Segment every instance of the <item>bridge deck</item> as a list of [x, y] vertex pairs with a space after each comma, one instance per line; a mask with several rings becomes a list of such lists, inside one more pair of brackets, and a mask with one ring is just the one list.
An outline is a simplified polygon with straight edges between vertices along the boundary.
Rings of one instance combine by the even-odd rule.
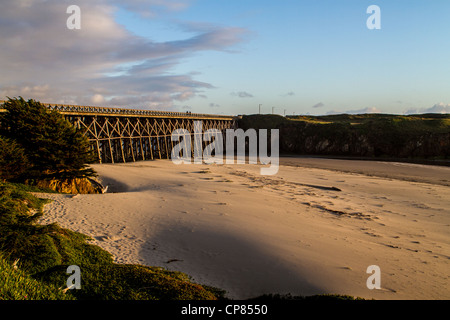
[[[85, 106], [58, 104], [41, 103], [44, 105], [65, 115], [70, 115], [103, 116], [133, 117], [169, 118], [197, 119], [214, 120], [233, 120], [234, 116], [224, 115], [204, 114], [196, 113], [180, 112], [160, 111], [136, 109], [119, 108], [105, 107]], [[0, 113], [6, 111], [1, 106], [6, 100], [0, 100]]]
[[[41, 103], [50, 109], [58, 111], [62, 115], [77, 128], [83, 131], [84, 135], [90, 140], [92, 149], [97, 156], [99, 163], [111, 163], [135, 161], [140, 160], [170, 158], [173, 148], [172, 133], [177, 129], [186, 129], [190, 134], [190, 139], [183, 140], [183, 144], [194, 146], [198, 141], [194, 139], [195, 131], [194, 124], [196, 120], [200, 120], [202, 134], [211, 129], [215, 129], [221, 131], [235, 127], [237, 117], [222, 115], [218, 115], [131, 109], [68, 105]], [[199, 150], [203, 150], [207, 143], [201, 138]], [[0, 106], [6, 101], [0, 100]], [[0, 109], [0, 112], [5, 112], [5, 109]], [[191, 147], [192, 153], [195, 148]]]

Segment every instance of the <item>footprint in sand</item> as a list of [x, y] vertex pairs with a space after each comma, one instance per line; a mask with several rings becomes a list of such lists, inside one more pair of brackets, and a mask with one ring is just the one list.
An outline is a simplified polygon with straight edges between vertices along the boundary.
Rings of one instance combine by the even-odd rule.
[[388, 247], [398, 249], [402, 249], [398, 246], [389, 244], [382, 244]]
[[94, 238], [99, 241], [106, 241], [110, 239], [109, 236], [105, 235], [101, 235], [103, 236], [95, 236]]
[[381, 237], [383, 236], [370, 232], [365, 232], [365, 234], [366, 234], [373, 237]]
[[171, 259], [165, 262], [167, 264], [174, 262], [181, 262], [184, 260], [178, 259]]

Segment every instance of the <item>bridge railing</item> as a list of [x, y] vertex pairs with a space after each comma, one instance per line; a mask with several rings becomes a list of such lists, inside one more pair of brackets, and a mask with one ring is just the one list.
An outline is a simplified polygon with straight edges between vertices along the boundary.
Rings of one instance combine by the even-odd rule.
[[[55, 110], [62, 113], [74, 113], [81, 114], [85, 113], [94, 114], [92, 113], [99, 114], [124, 115], [141, 116], [155, 116], [162, 117], [160, 116], [174, 117], [197, 118], [209, 118], [213, 117], [217, 119], [223, 118], [224, 119], [229, 119], [234, 116], [221, 115], [205, 114], [185, 112], [158, 111], [152, 110], [135, 109], [119, 108], [105, 107], [87, 106], [69, 105], [63, 104], [55, 104], [41, 103], [50, 109]], [[0, 100], [0, 112], [2, 108], [2, 104], [6, 102], [5, 100]]]

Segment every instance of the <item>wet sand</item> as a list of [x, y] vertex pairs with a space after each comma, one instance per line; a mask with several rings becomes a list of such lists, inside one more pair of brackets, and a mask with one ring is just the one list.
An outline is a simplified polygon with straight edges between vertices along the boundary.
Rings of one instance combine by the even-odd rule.
[[280, 158], [280, 165], [299, 167], [316, 168], [345, 172], [364, 174], [365, 175], [389, 178], [415, 182], [420, 182], [450, 186], [450, 166], [444, 166], [423, 164], [409, 163], [393, 161], [365, 160], [334, 159], [319, 157], [286, 156]]

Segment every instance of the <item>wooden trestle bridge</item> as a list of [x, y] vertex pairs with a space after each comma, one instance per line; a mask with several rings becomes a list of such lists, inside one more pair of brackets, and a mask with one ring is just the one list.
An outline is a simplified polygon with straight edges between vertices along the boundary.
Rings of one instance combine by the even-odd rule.
[[[131, 162], [140, 160], [169, 159], [174, 143], [172, 139], [172, 132], [177, 129], [185, 129], [191, 133], [191, 143], [194, 144], [194, 121], [202, 121], [202, 128], [203, 132], [209, 129], [217, 129], [223, 132], [227, 129], [234, 129], [236, 124], [234, 116], [189, 113], [132, 109], [53, 104], [41, 103], [50, 109], [58, 111], [62, 115], [77, 128], [81, 129], [91, 142], [91, 146], [98, 158], [98, 163], [116, 163]], [[5, 101], [0, 100], [0, 112], [2, 105]]]

